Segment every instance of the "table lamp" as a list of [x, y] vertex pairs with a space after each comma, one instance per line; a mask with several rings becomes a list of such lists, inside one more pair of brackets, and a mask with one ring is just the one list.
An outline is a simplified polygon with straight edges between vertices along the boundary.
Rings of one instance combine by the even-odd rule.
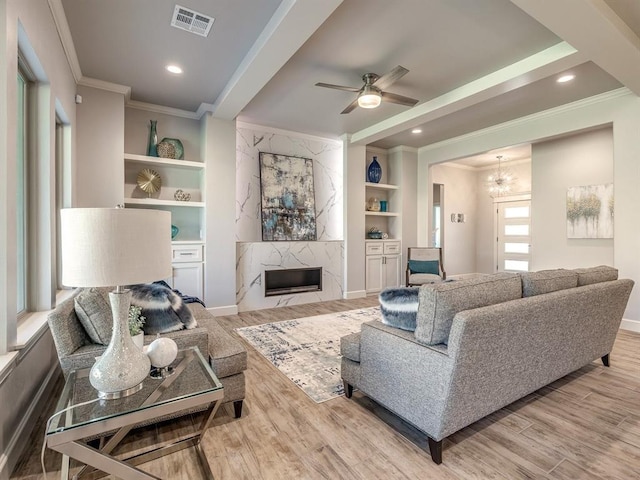
[[132, 341], [128, 327], [128, 312], [132, 293], [125, 289], [126, 285], [150, 282], [167, 278], [172, 275], [171, 256], [171, 213], [166, 211], [129, 208], [72, 208], [61, 210], [62, 284], [73, 287], [115, 287], [109, 295], [113, 319], [112, 337], [106, 350], [93, 366], [89, 377], [91, 385], [99, 392], [99, 397], [107, 399], [127, 396], [142, 388], [142, 382], [149, 374], [150, 360]]

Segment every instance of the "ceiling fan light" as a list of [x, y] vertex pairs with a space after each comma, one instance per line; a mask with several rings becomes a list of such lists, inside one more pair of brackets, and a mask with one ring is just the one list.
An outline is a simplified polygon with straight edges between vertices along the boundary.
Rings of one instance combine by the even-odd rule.
[[365, 86], [362, 92], [358, 97], [358, 103], [359, 107], [364, 108], [375, 108], [379, 106], [381, 102], [381, 96], [380, 92], [373, 88], [369, 86]]

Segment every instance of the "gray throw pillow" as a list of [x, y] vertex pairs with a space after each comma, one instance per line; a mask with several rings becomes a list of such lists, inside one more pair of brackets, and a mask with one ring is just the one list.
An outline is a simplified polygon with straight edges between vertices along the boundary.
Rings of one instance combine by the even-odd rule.
[[578, 274], [573, 271], [562, 269], [557, 269], [553, 270], [543, 270], [536, 272], [527, 272], [521, 274], [522, 282], [522, 287], [523, 297], [528, 297], [576, 287], [578, 286]]
[[415, 331], [416, 327], [416, 319], [418, 308], [418, 287], [410, 287], [406, 288], [391, 288], [383, 290], [379, 295], [379, 299], [382, 316], [382, 323], [397, 328], [409, 331]]
[[96, 344], [108, 345], [111, 339], [113, 324], [112, 314], [110, 304], [99, 290], [92, 288], [81, 291], [74, 299], [74, 307], [76, 315], [92, 342]]
[[578, 286], [582, 286], [597, 283], [616, 280], [618, 279], [618, 270], [613, 267], [602, 265], [593, 267], [574, 269], [578, 276]]
[[459, 312], [522, 298], [522, 286], [519, 274], [503, 273], [498, 273], [477, 278], [430, 285], [422, 285], [419, 290], [419, 306], [415, 336], [417, 341], [426, 345], [447, 344], [451, 327], [455, 316]]
[[154, 335], [160, 333], [166, 333], [185, 329], [191, 329], [197, 327], [197, 323], [187, 305], [183, 303], [182, 298], [170, 289], [164, 286], [157, 284], [142, 284], [131, 286], [132, 298], [131, 303], [142, 308], [141, 315], [145, 316], [145, 322], [143, 328], [145, 335]]

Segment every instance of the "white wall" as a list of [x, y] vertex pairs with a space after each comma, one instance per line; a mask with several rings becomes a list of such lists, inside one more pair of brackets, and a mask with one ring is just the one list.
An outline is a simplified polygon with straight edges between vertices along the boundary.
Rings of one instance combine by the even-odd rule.
[[[447, 274], [450, 275], [475, 272], [476, 266], [476, 197], [477, 193], [476, 174], [474, 169], [451, 165], [435, 165], [431, 167], [430, 182], [444, 185], [444, 222], [442, 226], [443, 264]], [[450, 219], [452, 213], [466, 215], [466, 223], [452, 223]]]
[[220, 315], [236, 313], [236, 262], [235, 235], [236, 161], [235, 157], [236, 143], [236, 128], [235, 121], [215, 119], [209, 113], [202, 118], [202, 132], [201, 136], [203, 157], [207, 169], [205, 189], [206, 197], [206, 247], [205, 270], [205, 304], [215, 314]]
[[592, 266], [601, 264], [614, 265], [614, 239], [567, 239], [566, 203], [568, 187], [613, 183], [613, 132], [610, 127], [600, 130], [574, 135], [565, 138], [533, 144], [532, 152], [532, 247], [531, 270], [537, 270], [551, 268], [571, 268]]
[[79, 85], [78, 92], [83, 96], [83, 103], [77, 106], [77, 162], [76, 171], [78, 180], [76, 184], [75, 207], [101, 207], [112, 208], [124, 201], [124, 96], [121, 94]]
[[363, 213], [366, 204], [364, 181], [367, 163], [365, 146], [357, 145], [350, 145], [349, 135], [344, 135], [343, 140], [345, 146], [342, 161], [345, 187], [344, 192], [344, 222], [345, 244], [344, 279], [344, 298], [357, 298], [366, 296], [365, 283], [365, 244], [364, 240], [365, 228], [365, 217]]

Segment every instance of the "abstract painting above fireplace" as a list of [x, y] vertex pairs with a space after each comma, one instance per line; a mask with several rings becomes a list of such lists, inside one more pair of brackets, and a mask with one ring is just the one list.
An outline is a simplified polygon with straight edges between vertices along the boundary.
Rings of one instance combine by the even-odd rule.
[[316, 241], [316, 227], [313, 170], [313, 160], [306, 158], [262, 152], [259, 153], [260, 168], [262, 232], [262, 241]]

